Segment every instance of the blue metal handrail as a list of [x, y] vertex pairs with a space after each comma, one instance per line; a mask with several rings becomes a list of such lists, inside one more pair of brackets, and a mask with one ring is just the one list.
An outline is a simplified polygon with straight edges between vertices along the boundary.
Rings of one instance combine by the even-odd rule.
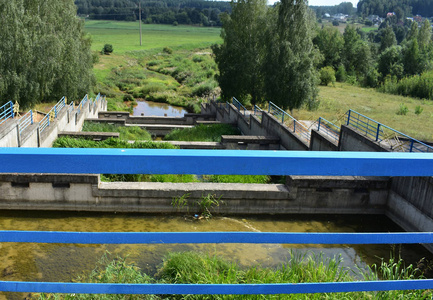
[[316, 121], [317, 125], [317, 131], [321, 132], [325, 134], [334, 140], [337, 141], [339, 140], [340, 128], [340, 127], [325, 119], [326, 118], [318, 117], [320, 118]]
[[255, 115], [260, 118], [262, 118], [263, 110], [259, 107], [256, 105], [254, 105], [254, 115]]
[[33, 118], [33, 113], [31, 109], [29, 112], [27, 112], [24, 116], [23, 115], [19, 121], [19, 133], [21, 134], [28, 126], [32, 125], [34, 121]]
[[0, 107], [0, 125], [10, 118], [14, 118], [13, 105], [12, 101], [7, 102], [7, 103]]
[[387, 139], [384, 131], [385, 129], [391, 131], [394, 135], [402, 137], [408, 140], [408, 143], [399, 145], [395, 148], [402, 146], [403, 150], [410, 152], [433, 152], [433, 147], [422, 142], [409, 136], [368, 117], [353, 110], [349, 110], [346, 114], [346, 125], [351, 126], [355, 128], [371, 138], [377, 142], [380, 142]]
[[[384, 174], [395, 176], [433, 176], [433, 155], [425, 153], [386, 153], [285, 151], [187, 150], [106, 149], [0, 148], [0, 172], [15, 173], [128, 173], [189, 174], [187, 173], [208, 174], [202, 170], [209, 169], [212, 174], [278, 174], [298, 174], [306, 171], [311, 175], [335, 174], [340, 175], [365, 175], [380, 176]], [[125, 233], [58, 232], [0, 231], [0, 242], [17, 242], [99, 244], [224, 243], [332, 244], [370, 244], [433, 243], [433, 232], [413, 233], [278, 233], [232, 232], [164, 233], [151, 232]], [[402, 290], [433, 289], [433, 278], [420, 280], [400, 280], [317, 283], [245, 284], [112, 284], [0, 281], [0, 291], [13, 292], [137, 294], [280, 294]]]
[[72, 101], [68, 106], [67, 110], [68, 112], [72, 112], [74, 109], [74, 101]]
[[59, 113], [66, 105], [66, 97], [62, 97], [61, 100], [59, 100], [57, 104], [53, 106], [53, 107], [44, 117], [41, 121], [39, 126], [40, 128], [40, 132], [43, 132], [50, 124], [53, 120], [57, 118]]
[[247, 109], [234, 97], [233, 96], [232, 101], [233, 105], [237, 108], [239, 112], [243, 111], [243, 114], [245, 117]]
[[308, 142], [309, 142], [311, 138], [311, 134], [309, 130], [302, 124], [297, 120], [285, 111], [280, 108], [276, 105], [273, 102], [269, 101], [268, 112], [276, 117], [281, 117], [281, 123], [285, 124], [288, 123], [288, 126], [293, 132], [298, 134]]

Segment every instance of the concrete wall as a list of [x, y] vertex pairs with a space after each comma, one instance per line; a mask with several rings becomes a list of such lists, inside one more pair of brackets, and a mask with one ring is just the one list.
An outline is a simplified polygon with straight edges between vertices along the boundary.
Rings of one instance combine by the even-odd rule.
[[314, 129], [312, 131], [311, 129], [310, 150], [313, 151], [338, 151], [338, 142], [332, 140], [326, 136], [321, 134], [320, 132]]
[[[174, 198], [188, 194], [189, 213], [193, 213], [198, 207], [196, 203], [204, 196], [210, 194], [220, 199], [220, 205], [215, 209], [215, 213], [236, 214], [262, 214], [313, 213], [334, 213], [338, 214], [353, 213], [369, 214], [374, 213], [383, 213], [385, 208], [387, 192], [383, 187], [388, 184], [387, 179], [356, 178], [352, 177], [338, 178], [291, 177], [286, 185], [280, 184], [230, 184], [198, 183], [153, 183], [149, 182], [127, 183], [100, 183], [98, 175], [54, 174], [50, 175], [32, 174], [0, 174], [0, 209], [57, 210], [82, 211], [105, 211], [157, 213], [172, 213], [178, 210], [170, 204]], [[182, 212], [187, 212], [187, 208], [183, 208]]]
[[29, 126], [18, 135], [18, 119], [10, 120], [1, 126], [0, 127], [0, 147], [50, 147], [61, 131], [81, 131], [85, 118], [97, 116], [98, 112], [103, 109], [106, 109], [106, 102], [102, 100], [97, 103], [95, 103], [88, 101], [79, 114], [77, 109], [68, 112], [68, 106], [62, 108], [55, 119], [51, 121], [49, 126], [42, 132], [40, 132], [39, 123], [35, 123]]
[[339, 144], [338, 151], [353, 151], [376, 152], [389, 152], [390, 150], [384, 147], [379, 143], [374, 141], [368, 137], [360, 134], [350, 127], [343, 125], [342, 124], [340, 134]]

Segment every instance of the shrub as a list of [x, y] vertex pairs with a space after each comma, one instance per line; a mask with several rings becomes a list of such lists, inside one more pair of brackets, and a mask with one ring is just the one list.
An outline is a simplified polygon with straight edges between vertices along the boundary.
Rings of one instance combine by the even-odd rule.
[[335, 74], [336, 80], [336, 81], [340, 82], [344, 82], [346, 79], [346, 71], [344, 65], [340, 65], [337, 70]]
[[114, 50], [112, 45], [110, 44], [105, 44], [101, 52], [104, 54], [108, 55], [112, 53], [113, 51]]
[[216, 86], [215, 87], [215, 82], [211, 81], [210, 81], [199, 84], [198, 86], [197, 86], [193, 88], [192, 92], [192, 96], [197, 96], [201, 97], [209, 95], [213, 91]]
[[172, 49], [168, 47], [164, 47], [163, 50], [164, 53], [171, 54], [173, 53], [173, 50]]
[[366, 20], [364, 24], [367, 26], [372, 26], [373, 24], [373, 22], [369, 20]]
[[407, 115], [407, 114], [409, 111], [408, 107], [403, 103], [401, 103], [399, 107], [399, 110], [397, 111], [397, 115]]
[[128, 94], [124, 94], [123, 99], [123, 101], [134, 101], [134, 97], [132, 95]]
[[328, 66], [324, 67], [320, 70], [320, 84], [326, 86], [330, 83], [332, 83], [334, 84], [336, 80], [335, 73], [334, 69], [332, 67]]
[[332, 23], [333, 26], [339, 26], [339, 22], [336, 20], [335, 19]]
[[423, 109], [420, 105], [419, 105], [415, 107], [415, 113], [416, 115], [420, 115], [422, 113]]

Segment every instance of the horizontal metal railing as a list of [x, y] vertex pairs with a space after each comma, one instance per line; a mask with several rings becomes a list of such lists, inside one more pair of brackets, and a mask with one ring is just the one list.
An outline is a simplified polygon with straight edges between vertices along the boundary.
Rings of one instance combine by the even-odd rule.
[[319, 117], [319, 119], [314, 123], [317, 124], [317, 131], [322, 132], [333, 140], [337, 142], [338, 142], [340, 133], [340, 127], [325, 119], [326, 118]]
[[14, 118], [13, 105], [12, 101], [7, 102], [7, 103], [0, 107], [0, 125], [10, 118]]
[[277, 118], [281, 118], [281, 123], [285, 124], [294, 133], [301, 137], [308, 142], [310, 141], [311, 137], [311, 135], [310, 130], [289, 114], [283, 110], [273, 103], [269, 102], [268, 112]]
[[[35, 172], [50, 173], [108, 173], [185, 174], [287, 174], [377, 176], [433, 176], [433, 156], [426, 153], [325, 152], [291, 151], [185, 150], [113, 149], [70, 149], [0, 148], [0, 173], [31, 173]], [[146, 232], [64, 232], [0, 231], [0, 242], [39, 243], [118, 244], [238, 243], [281, 244], [407, 244], [433, 243], [433, 232], [394, 233], [303, 233], [207, 232], [186, 233]], [[15, 292], [24, 292], [110, 294], [281, 294], [403, 290], [433, 289], [433, 278], [419, 280], [386, 280], [316, 283], [239, 284], [106, 284], [84, 283], [0, 281], [0, 291]]]
[[85, 105], [87, 103], [89, 99], [87, 94], [86, 94], [81, 101], [77, 107], [77, 114], [80, 114], [81, 111]]
[[254, 105], [254, 115], [261, 119], [263, 114], [263, 110], [259, 107], [256, 105]]
[[20, 118], [19, 123], [19, 133], [21, 134], [28, 126], [32, 125], [34, 121], [33, 118], [33, 113], [31, 109], [30, 111], [25, 114], [25, 115]]
[[66, 97], [62, 97], [61, 100], [59, 100], [57, 104], [53, 106], [53, 107], [44, 117], [41, 121], [40, 124], [40, 132], [43, 132], [50, 124], [54, 119], [56, 119], [61, 110], [66, 106]]
[[247, 109], [234, 97], [233, 96], [232, 101], [233, 105], [237, 108], [239, 112], [241, 112], [245, 117], [246, 115]]
[[[0, 242], [37, 243], [114, 244], [217, 244], [224, 243], [263, 244], [406, 244], [433, 243], [433, 233], [282, 233], [260, 232], [129, 232], [125, 233], [113, 232], [55, 232], [33, 231], [0, 231]], [[30, 282], [0, 281], [0, 291], [13, 292], [66, 293], [78, 293], [95, 294], [100, 293], [121, 294], [265, 294], [328, 293], [366, 291], [408, 290], [433, 288], [433, 279], [426, 279], [422, 280], [384, 280], [347, 282], [301, 283], [250, 284], [113, 284], [48, 282]]]
[[433, 152], [433, 147], [411, 137], [392, 128], [378, 122], [364, 115], [350, 109], [346, 114], [346, 125], [351, 126], [375, 141], [389, 146], [391, 150], [405, 152]]

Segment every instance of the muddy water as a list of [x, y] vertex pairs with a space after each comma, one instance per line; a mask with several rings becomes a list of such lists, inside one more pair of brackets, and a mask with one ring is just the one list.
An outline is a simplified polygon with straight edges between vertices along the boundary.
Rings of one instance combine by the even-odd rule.
[[133, 111], [133, 116], [156, 116], [179, 117], [183, 117], [187, 111], [182, 107], [172, 106], [168, 104], [148, 101], [137, 101], [137, 105]]
[[[362, 266], [379, 262], [378, 257], [388, 257], [393, 250], [408, 262], [415, 263], [423, 257], [430, 257], [429, 253], [421, 246], [393, 247], [389, 245], [356, 246], [346, 245], [256, 245], [252, 244], [202, 245], [95, 245], [8, 243], [1, 243], [0, 248], [0, 280], [55, 281], [70, 281], [80, 275], [87, 274], [93, 269], [97, 260], [108, 250], [113, 255], [128, 256], [128, 260], [136, 264], [146, 273], [153, 274], [167, 252], [175, 251], [198, 250], [220, 255], [230, 260], [234, 260], [243, 266], [259, 265], [266, 266], [277, 266], [289, 259], [291, 250], [306, 252], [323, 253], [329, 257], [341, 255], [345, 266], [352, 267], [356, 265]], [[85, 231], [128, 232], [215, 231], [297, 232], [388, 232], [403, 231], [384, 216], [313, 216], [227, 217], [215, 217], [210, 220], [193, 220], [178, 216], [151, 216], [136, 214], [102, 214], [90, 213], [30, 212], [2, 211], [0, 215], [0, 230]]]

